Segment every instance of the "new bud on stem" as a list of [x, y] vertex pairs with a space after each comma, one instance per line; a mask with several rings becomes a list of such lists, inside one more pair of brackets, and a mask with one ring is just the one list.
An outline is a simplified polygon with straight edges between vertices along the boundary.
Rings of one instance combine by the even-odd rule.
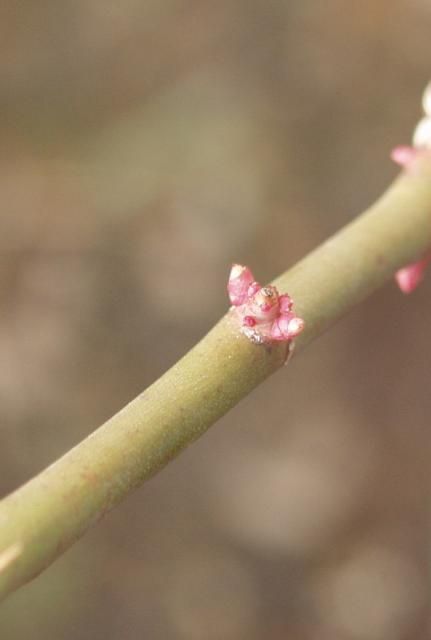
[[293, 312], [293, 299], [287, 294], [279, 294], [275, 286], [269, 285], [263, 287], [255, 281], [251, 270], [247, 267], [235, 264], [232, 267], [227, 286], [229, 297], [241, 325], [241, 332], [256, 344], [260, 344], [275, 341], [288, 342], [298, 335], [304, 329], [304, 321]]

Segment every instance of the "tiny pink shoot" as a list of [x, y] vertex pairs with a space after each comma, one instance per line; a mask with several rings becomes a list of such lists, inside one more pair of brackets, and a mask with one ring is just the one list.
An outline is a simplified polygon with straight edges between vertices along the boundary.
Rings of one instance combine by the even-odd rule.
[[241, 330], [253, 343], [260, 344], [275, 341], [288, 342], [300, 334], [304, 327], [304, 321], [293, 312], [293, 299], [286, 293], [280, 295], [277, 289], [272, 285], [263, 286], [256, 282], [250, 269], [245, 266], [234, 264], [231, 270], [227, 287], [230, 300], [241, 323]]

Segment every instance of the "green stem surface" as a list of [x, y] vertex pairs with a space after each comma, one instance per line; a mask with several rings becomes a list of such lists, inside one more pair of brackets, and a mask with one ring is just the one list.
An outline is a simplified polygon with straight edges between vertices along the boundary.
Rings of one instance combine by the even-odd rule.
[[[77, 540], [106, 512], [165, 465], [183, 449], [206, 431], [210, 426], [285, 362], [286, 345], [256, 346], [241, 334], [231, 314], [227, 313], [195, 347], [157, 381], [92, 434], [53, 464], [0, 502], [0, 599], [37, 575]], [[288, 291], [295, 300], [295, 312], [305, 320], [306, 328], [296, 342], [296, 354], [338, 319], [391, 278], [397, 269], [421, 256], [431, 246], [431, 174], [426, 166], [413, 175], [403, 174], [375, 205], [274, 281], [282, 292]]]

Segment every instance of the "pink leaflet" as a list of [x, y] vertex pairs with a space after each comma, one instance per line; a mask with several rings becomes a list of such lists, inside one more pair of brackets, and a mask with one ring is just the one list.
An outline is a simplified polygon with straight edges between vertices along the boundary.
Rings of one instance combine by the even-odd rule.
[[302, 319], [298, 317], [293, 313], [288, 313], [290, 314], [281, 315], [273, 322], [271, 329], [271, 338], [278, 341], [284, 341], [292, 339], [301, 333], [304, 327], [304, 323]]
[[248, 289], [254, 282], [253, 274], [249, 268], [238, 264], [233, 264], [231, 270], [228, 282], [227, 288], [230, 301], [234, 306], [238, 306], [244, 303], [248, 296]]

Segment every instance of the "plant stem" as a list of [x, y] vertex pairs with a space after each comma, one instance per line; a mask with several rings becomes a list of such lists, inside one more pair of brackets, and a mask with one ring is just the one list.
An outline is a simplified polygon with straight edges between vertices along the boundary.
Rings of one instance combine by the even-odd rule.
[[[0, 597], [4, 597], [45, 569], [106, 512], [161, 468], [267, 377], [284, 364], [286, 345], [256, 346], [240, 334], [231, 314], [227, 313], [213, 329], [184, 357], [156, 382], [86, 439], [41, 473], [0, 502]], [[374, 206], [319, 247], [274, 282], [281, 291], [288, 291], [295, 299], [295, 311], [306, 321], [306, 328], [297, 340], [296, 353], [324, 331], [334, 322], [391, 278], [397, 269], [419, 257], [431, 244], [431, 170], [425, 165], [414, 175], [403, 174]]]

